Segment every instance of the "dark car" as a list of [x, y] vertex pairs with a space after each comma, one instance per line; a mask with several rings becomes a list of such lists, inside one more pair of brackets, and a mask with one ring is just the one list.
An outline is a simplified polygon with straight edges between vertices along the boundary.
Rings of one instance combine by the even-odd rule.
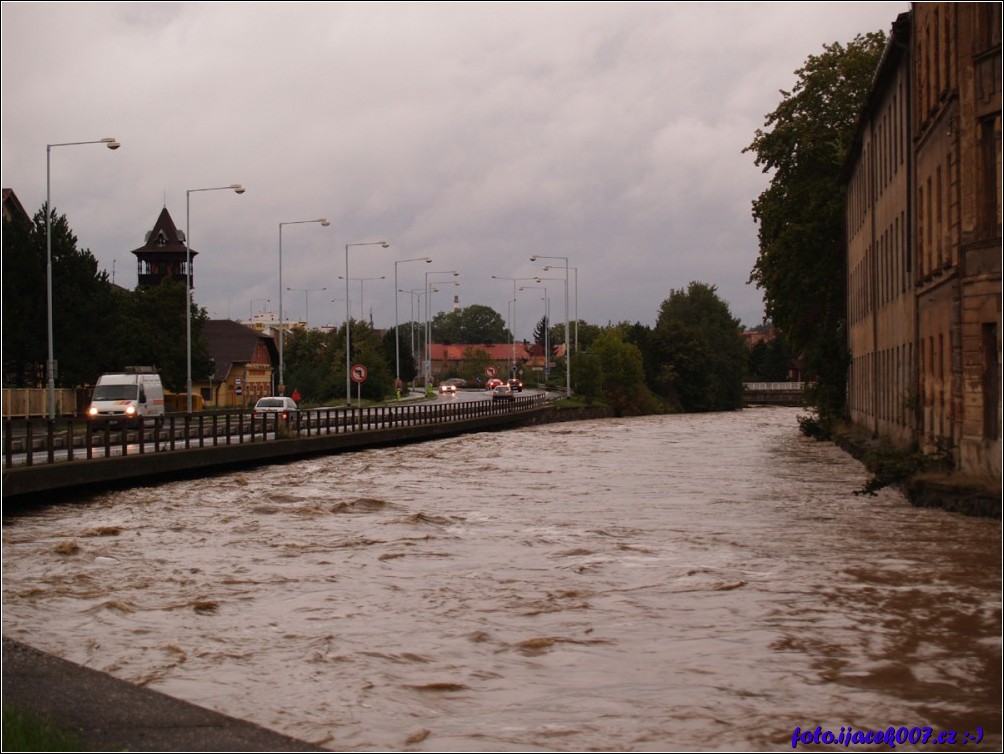
[[506, 383], [495, 387], [492, 391], [492, 401], [514, 401], [515, 397], [511, 388]]
[[523, 381], [517, 378], [513, 378], [508, 381], [509, 387], [515, 392], [522, 392], [524, 386]]

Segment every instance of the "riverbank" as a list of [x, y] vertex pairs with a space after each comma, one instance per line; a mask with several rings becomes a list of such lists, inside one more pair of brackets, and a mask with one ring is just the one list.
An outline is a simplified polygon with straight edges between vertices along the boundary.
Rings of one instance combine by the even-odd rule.
[[3, 638], [2, 682], [4, 713], [12, 710], [50, 721], [61, 733], [70, 734], [86, 751], [325, 751], [318, 747], [247, 722], [223, 715], [61, 659], [16, 641]]
[[[937, 471], [923, 471], [909, 474], [891, 485], [900, 490], [911, 503], [918, 507], [941, 508], [952, 512], [970, 516], [1001, 519], [1002, 515], [1002, 498], [1000, 485], [995, 486], [984, 480], [972, 478], [949, 470]], [[834, 433], [833, 442], [854, 458], [868, 465], [869, 454], [885, 447], [874, 441], [864, 437], [852, 426], [846, 425], [841, 427]]]

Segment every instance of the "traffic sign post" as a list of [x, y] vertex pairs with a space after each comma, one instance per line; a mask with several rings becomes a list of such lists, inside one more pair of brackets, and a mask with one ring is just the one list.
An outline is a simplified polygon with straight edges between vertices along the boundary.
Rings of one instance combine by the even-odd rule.
[[361, 364], [357, 364], [352, 366], [350, 373], [351, 380], [357, 383], [357, 403], [361, 401], [361, 389], [362, 383], [366, 380], [368, 373], [367, 368]]

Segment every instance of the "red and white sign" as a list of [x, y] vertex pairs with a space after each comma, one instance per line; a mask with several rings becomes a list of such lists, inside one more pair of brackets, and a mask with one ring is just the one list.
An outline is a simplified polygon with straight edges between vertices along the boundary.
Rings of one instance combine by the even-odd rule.
[[352, 380], [357, 383], [361, 383], [366, 380], [368, 373], [366, 368], [363, 364], [352, 365], [350, 375]]
[[487, 377], [492, 378], [496, 377], [496, 368], [493, 366], [487, 366], [485, 372]]

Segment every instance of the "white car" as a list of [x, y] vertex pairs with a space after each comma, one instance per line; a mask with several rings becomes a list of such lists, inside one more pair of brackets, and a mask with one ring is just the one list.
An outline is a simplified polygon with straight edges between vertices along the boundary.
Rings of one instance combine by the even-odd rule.
[[280, 414], [282, 419], [287, 419], [298, 411], [297, 403], [291, 398], [286, 396], [271, 396], [260, 398], [257, 402], [252, 413], [252, 417], [259, 417], [268, 414]]
[[440, 384], [439, 389], [440, 394], [456, 394], [456, 384], [445, 382]]

